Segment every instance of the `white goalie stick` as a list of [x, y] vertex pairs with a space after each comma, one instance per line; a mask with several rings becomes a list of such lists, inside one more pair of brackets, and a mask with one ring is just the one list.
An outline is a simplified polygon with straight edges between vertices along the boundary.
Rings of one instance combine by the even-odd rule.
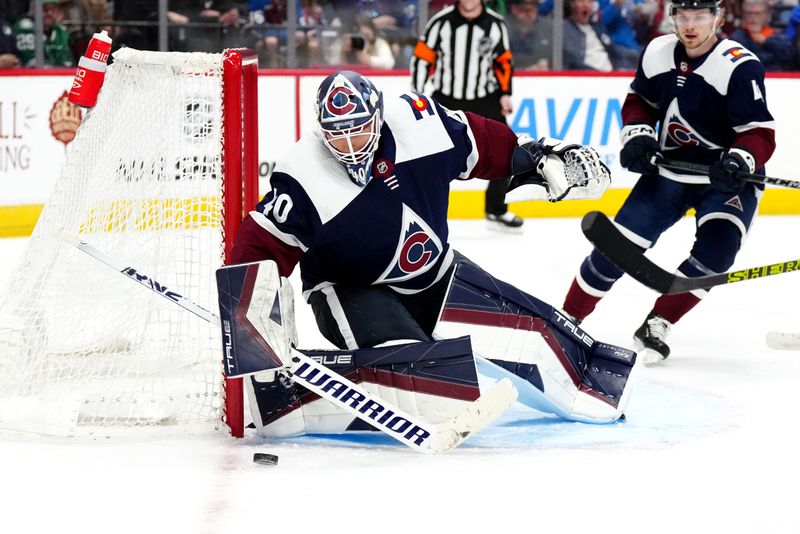
[[[295, 349], [291, 347], [290, 364], [281, 368], [292, 380], [415, 450], [426, 454], [437, 454], [446, 452], [456, 447], [488, 424], [505, 411], [516, 399], [517, 391], [509, 379], [500, 380], [488, 391], [451, 419], [438, 423], [428, 423], [415, 417], [350, 381]], [[62, 229], [59, 238], [157, 294], [208, 322], [219, 325], [220, 317], [135, 268], [122, 262]], [[328, 380], [319, 380], [322, 375], [327, 375]], [[304, 377], [314, 378], [313, 382]], [[331, 387], [333, 381], [337, 387]]]
[[800, 333], [791, 333], [787, 332], [769, 331], [766, 336], [766, 342], [769, 347], [776, 350], [800, 350]]

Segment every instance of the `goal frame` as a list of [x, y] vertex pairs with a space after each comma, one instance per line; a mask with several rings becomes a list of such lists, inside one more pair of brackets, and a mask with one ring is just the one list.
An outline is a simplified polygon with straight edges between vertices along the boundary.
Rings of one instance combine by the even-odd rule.
[[[256, 206], [259, 197], [258, 179], [258, 57], [254, 51], [246, 48], [226, 49], [223, 54], [223, 104], [224, 108], [223, 129], [223, 175], [224, 179], [223, 200], [223, 221], [224, 263], [229, 264], [234, 238], [243, 218]], [[243, 383], [241, 378], [225, 378], [225, 421], [233, 437], [244, 437], [244, 416]]]

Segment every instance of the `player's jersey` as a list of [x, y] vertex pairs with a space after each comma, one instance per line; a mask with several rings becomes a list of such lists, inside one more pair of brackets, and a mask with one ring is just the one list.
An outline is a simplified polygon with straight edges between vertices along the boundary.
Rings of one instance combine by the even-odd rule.
[[[626, 125], [645, 122], [654, 125], [657, 120], [660, 124], [659, 137], [663, 153], [667, 158], [704, 164], [709, 164], [719, 159], [722, 151], [731, 147], [742, 148], [753, 154], [757, 167], [762, 167], [774, 149], [774, 121], [767, 107], [764, 83], [764, 68], [756, 56], [736, 42], [727, 39], [719, 40], [708, 53], [698, 58], [689, 58], [676, 35], [665, 35], [651, 41], [643, 53], [631, 87], [631, 92], [623, 108], [623, 121]], [[708, 177], [675, 172], [662, 167], [659, 172], [663, 176], [683, 183], [708, 183]]]
[[[499, 178], [510, 174], [508, 161], [517, 137], [506, 127], [511, 141], [494, 138], [495, 146], [488, 147], [486, 141], [477, 142], [484, 119], [446, 110], [427, 97], [408, 92], [396, 98], [386, 98], [380, 144], [374, 158], [371, 181], [362, 189], [350, 180], [343, 165], [334, 158], [317, 133], [304, 135], [277, 164], [270, 180], [271, 189], [250, 217], [269, 235], [259, 238], [272, 240], [266, 251], [286, 270], [290, 270], [299, 256], [304, 292], [334, 283], [352, 285], [385, 284], [400, 292], [412, 293], [425, 289], [442, 277], [452, 263], [453, 254], [448, 243], [447, 211], [450, 180], [457, 178], [466, 179], [480, 172], [487, 178]], [[494, 151], [479, 161], [479, 143]], [[485, 161], [495, 159], [494, 152], [500, 152], [495, 169], [487, 169]]]

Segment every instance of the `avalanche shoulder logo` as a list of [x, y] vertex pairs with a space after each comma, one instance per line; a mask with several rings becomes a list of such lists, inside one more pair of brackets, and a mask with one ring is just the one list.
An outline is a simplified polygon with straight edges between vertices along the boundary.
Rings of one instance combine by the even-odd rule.
[[403, 219], [398, 244], [393, 258], [386, 270], [379, 276], [375, 283], [394, 283], [403, 281], [428, 271], [437, 261], [443, 250], [442, 243], [426, 222], [410, 208], [403, 204]]
[[705, 138], [693, 128], [689, 121], [684, 118], [681, 114], [676, 97], [671, 103], [665, 115], [664, 126], [661, 132], [661, 143], [665, 150], [672, 150], [688, 146], [695, 146], [706, 149], [722, 149], [722, 147]]
[[723, 52], [723, 56], [729, 59], [733, 63], [735, 63], [741, 59], [748, 57], [752, 57], [751, 53], [742, 47], [736, 46], [729, 49]]

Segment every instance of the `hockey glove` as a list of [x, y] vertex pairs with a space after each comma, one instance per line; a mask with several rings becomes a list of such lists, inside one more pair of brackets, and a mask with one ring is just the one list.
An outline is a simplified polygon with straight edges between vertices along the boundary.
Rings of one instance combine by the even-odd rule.
[[610, 174], [594, 149], [576, 144], [570, 144], [549, 138], [543, 138], [536, 142], [525, 136], [520, 138], [519, 145], [513, 152], [511, 165], [512, 177], [505, 200], [507, 203], [531, 200], [547, 200], [551, 202], [567, 199], [599, 198], [610, 184]]
[[661, 155], [661, 147], [656, 137], [655, 131], [651, 126], [644, 124], [623, 126], [621, 133], [622, 148], [620, 154], [620, 165], [635, 173], [658, 175], [658, 167], [652, 163], [653, 157]]
[[746, 182], [743, 174], [752, 173], [755, 169], [755, 161], [753, 156], [749, 153], [740, 149], [731, 149], [718, 161], [713, 163], [709, 168], [709, 177], [712, 187], [720, 192], [734, 194], [740, 192], [744, 186]]

